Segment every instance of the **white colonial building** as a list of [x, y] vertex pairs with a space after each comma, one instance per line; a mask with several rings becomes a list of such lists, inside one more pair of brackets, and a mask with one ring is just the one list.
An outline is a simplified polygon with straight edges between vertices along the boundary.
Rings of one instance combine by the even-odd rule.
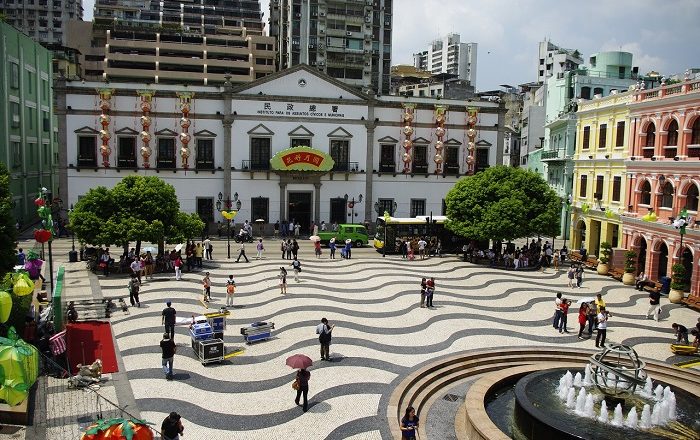
[[264, 219], [267, 224], [294, 219], [305, 226], [312, 222], [373, 222], [378, 212], [390, 211], [394, 216], [437, 215], [444, 213], [444, 197], [459, 177], [501, 163], [505, 109], [494, 102], [436, 100], [427, 98], [366, 95], [305, 65], [300, 65], [237, 88], [228, 82], [219, 87], [163, 85], [128, 83], [119, 84], [67, 82], [57, 84], [59, 128], [60, 154], [60, 196], [71, 204], [91, 188], [101, 185], [111, 187], [128, 174], [156, 175], [175, 187], [183, 211], [197, 212], [208, 222], [223, 221], [215, 203], [221, 199], [222, 210], [241, 202], [236, 221]]

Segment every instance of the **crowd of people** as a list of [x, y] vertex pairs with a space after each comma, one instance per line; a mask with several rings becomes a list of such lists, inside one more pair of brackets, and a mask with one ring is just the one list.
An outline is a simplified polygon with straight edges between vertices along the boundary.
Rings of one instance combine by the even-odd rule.
[[528, 268], [535, 268], [544, 272], [545, 268], [552, 267], [558, 271], [561, 263], [565, 260], [568, 250], [564, 245], [561, 250], [554, 249], [552, 245], [547, 241], [543, 244], [541, 239], [536, 240], [532, 239], [531, 243], [518, 247], [512, 243], [508, 243], [504, 244], [497, 242], [492, 247], [485, 250], [476, 243], [472, 242], [465, 244], [462, 248], [463, 257], [464, 261], [474, 263], [488, 263], [490, 267], [497, 267], [516, 270]]

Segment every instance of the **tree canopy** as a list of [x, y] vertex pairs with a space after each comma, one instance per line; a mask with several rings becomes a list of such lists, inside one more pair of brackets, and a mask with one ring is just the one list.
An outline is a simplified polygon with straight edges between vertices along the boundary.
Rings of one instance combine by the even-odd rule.
[[181, 241], [201, 235], [205, 224], [196, 214], [187, 214], [180, 211], [180, 206], [173, 186], [154, 176], [134, 176], [126, 177], [113, 188], [98, 187], [91, 189], [77, 202], [70, 216], [70, 226], [80, 240], [93, 245], [113, 245], [126, 246], [129, 242], [136, 241], [138, 246], [143, 241], [154, 243]]
[[446, 213], [448, 217], [447, 228], [459, 235], [476, 240], [512, 240], [517, 238], [537, 235], [548, 236], [555, 236], [559, 234], [561, 200], [539, 174], [522, 169], [503, 166], [497, 166], [459, 180], [446, 196]]
[[16, 264], [17, 260], [15, 253], [15, 249], [17, 238], [16, 222], [12, 213], [12, 196], [9, 185], [10, 181], [10, 176], [6, 167], [3, 163], [0, 163], [0, 277], [4, 274], [11, 271]]

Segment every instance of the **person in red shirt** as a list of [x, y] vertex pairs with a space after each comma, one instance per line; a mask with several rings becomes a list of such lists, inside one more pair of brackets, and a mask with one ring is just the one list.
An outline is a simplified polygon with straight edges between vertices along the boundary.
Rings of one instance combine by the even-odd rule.
[[561, 311], [561, 317], [559, 325], [559, 333], [569, 333], [567, 329], [567, 316], [569, 307], [571, 304], [571, 300], [566, 300], [562, 300], [560, 307]]
[[582, 333], [588, 321], [588, 303], [583, 302], [580, 307], [578, 314], [578, 320], [580, 327], [579, 333], [578, 334], [578, 338], [582, 340], [584, 339]]
[[176, 258], [173, 263], [175, 268], [176, 280], [181, 280], [181, 271], [183, 263], [181, 256], [178, 254]]

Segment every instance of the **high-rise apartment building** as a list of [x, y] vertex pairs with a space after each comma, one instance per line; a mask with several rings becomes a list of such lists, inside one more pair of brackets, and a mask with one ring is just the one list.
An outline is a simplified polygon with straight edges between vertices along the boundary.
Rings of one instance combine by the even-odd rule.
[[390, 87], [392, 28], [392, 0], [355, 0], [351, 1], [331, 0], [270, 0], [270, 35], [277, 39], [279, 68], [284, 69], [301, 63], [313, 66], [333, 77], [353, 86], [369, 88], [380, 94], [388, 94]]
[[2, 7], [0, 11], [6, 16], [5, 21], [20, 30], [31, 38], [45, 45], [64, 45], [65, 29], [68, 20], [82, 20], [83, 14], [82, 0], [0, 0]]
[[434, 75], [442, 73], [446, 73], [456, 75], [459, 79], [468, 81], [472, 86], [476, 86], [477, 52], [477, 43], [460, 43], [460, 34], [454, 33], [450, 33], [443, 37], [432, 42], [427, 50], [413, 54], [415, 67], [429, 72]]
[[228, 73], [233, 83], [246, 83], [275, 72], [274, 60], [275, 56], [274, 38], [263, 35], [263, 25], [259, 2], [250, 0], [212, 0], [183, 3], [172, 0], [96, 0], [94, 23], [73, 22], [69, 25], [67, 45], [80, 51], [82, 72], [86, 79], [99, 80], [144, 81], [158, 83], [180, 83], [203, 84], [222, 83]]
[[22, 224], [31, 224], [36, 218], [36, 208], [33, 203], [39, 189], [45, 187], [55, 194], [58, 182], [56, 166], [57, 162], [53, 116], [52, 55], [49, 50], [9, 25], [0, 21], [0, 46], [4, 59], [0, 66], [0, 114], [0, 162], [6, 164], [10, 174], [10, 190], [12, 194], [12, 211], [15, 218]]
[[554, 44], [549, 41], [543, 41], [539, 43], [539, 51], [537, 75], [537, 82], [544, 83], [548, 77], [557, 75], [563, 72], [577, 69], [583, 62], [582, 56], [578, 50], [565, 49]]

